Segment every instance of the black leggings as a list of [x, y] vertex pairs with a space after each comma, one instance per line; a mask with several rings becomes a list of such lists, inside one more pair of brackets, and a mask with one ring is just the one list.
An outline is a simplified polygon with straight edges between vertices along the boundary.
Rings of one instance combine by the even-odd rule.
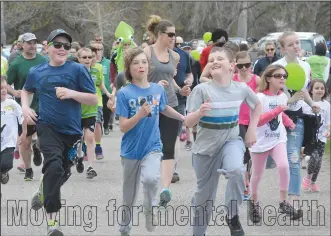
[[306, 155], [310, 155], [310, 159], [308, 165], [308, 175], [311, 175], [311, 182], [315, 183], [317, 179], [317, 177], [321, 168], [322, 161], [324, 153], [325, 145], [325, 143], [318, 141], [315, 145], [313, 149], [312, 147], [311, 153], [305, 152]]
[[110, 123], [112, 126], [113, 122], [113, 113], [107, 106], [108, 99], [109, 99], [107, 95], [103, 94], [105, 95], [102, 95], [103, 105], [103, 127], [104, 129], [108, 129]]
[[44, 162], [42, 172], [44, 174], [43, 181], [44, 205], [47, 213], [51, 213], [58, 212], [61, 207], [60, 194], [60, 189], [63, 184], [67, 181], [71, 174], [71, 169], [70, 171], [72, 165], [68, 157], [68, 153], [69, 149], [79, 142], [81, 138], [81, 135], [67, 135], [59, 132], [54, 129], [51, 125], [45, 124], [37, 124], [37, 133], [40, 144], [40, 149], [44, 156]]
[[[162, 160], [170, 160], [175, 158], [175, 146], [177, 138], [180, 121], [167, 117], [160, 113], [159, 117], [159, 126], [161, 138], [161, 140], [163, 144], [163, 150], [162, 148], [163, 155]], [[177, 107], [174, 107], [175, 110], [177, 110]]]

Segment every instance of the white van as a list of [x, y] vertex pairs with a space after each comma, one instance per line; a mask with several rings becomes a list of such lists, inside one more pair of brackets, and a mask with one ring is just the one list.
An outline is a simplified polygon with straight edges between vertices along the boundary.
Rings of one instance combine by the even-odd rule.
[[[325, 38], [321, 35], [317, 33], [313, 32], [296, 32], [296, 33], [299, 37], [301, 44], [301, 48], [305, 50], [306, 54], [305, 53], [305, 57], [308, 57], [315, 54], [315, 48], [316, 44], [321, 42], [325, 44], [326, 48], [327, 48], [326, 42]], [[273, 33], [270, 33], [265, 36], [258, 41], [258, 44], [261, 49], [264, 49], [265, 42], [271, 40], [275, 42], [277, 46], [277, 49], [279, 49], [279, 46], [277, 42], [278, 38], [284, 33], [282, 32], [277, 32]], [[329, 55], [328, 48], [326, 56], [328, 56]], [[276, 53], [279, 53], [279, 50], [276, 50]]]

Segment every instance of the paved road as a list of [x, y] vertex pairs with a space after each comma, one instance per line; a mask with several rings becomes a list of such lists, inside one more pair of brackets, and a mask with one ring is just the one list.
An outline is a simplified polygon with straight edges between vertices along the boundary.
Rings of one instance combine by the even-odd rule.
[[[79, 174], [73, 168], [73, 174], [69, 181], [62, 187], [62, 196], [65, 206], [61, 211], [61, 224], [65, 235], [96, 235], [100, 236], [111, 235], [119, 235], [115, 206], [120, 208], [121, 196], [122, 172], [119, 155], [121, 134], [118, 130], [103, 138], [102, 143], [104, 149], [105, 157], [104, 161], [98, 161], [95, 165], [98, 175], [95, 179], [91, 180], [86, 179], [84, 174]], [[278, 205], [278, 181], [276, 169], [266, 171], [261, 186], [261, 205], [265, 207], [264, 222], [261, 226], [252, 226], [247, 219], [246, 203], [241, 208], [241, 221], [247, 235], [296, 235], [300, 236], [307, 235], [330, 235], [330, 158], [324, 161], [318, 182], [321, 188], [321, 193], [302, 193], [302, 199], [306, 202], [304, 219], [295, 225], [288, 220], [283, 221], [281, 217], [277, 218], [275, 209]], [[20, 161], [14, 160], [14, 168], [10, 173], [10, 180], [8, 184], [1, 186], [2, 197], [1, 204], [1, 236], [27, 235], [32, 236], [46, 235], [46, 225], [42, 210], [35, 214], [33, 209], [30, 213], [30, 196], [38, 185], [41, 172], [41, 167], [35, 167], [35, 180], [24, 183], [23, 176], [15, 170]], [[142, 214], [135, 218], [132, 235], [192, 235], [192, 229], [189, 222], [190, 208], [190, 202], [195, 189], [195, 176], [191, 164], [190, 153], [186, 151], [182, 142], [179, 151], [181, 156], [178, 166], [178, 171], [180, 175], [180, 182], [172, 185], [173, 199], [171, 203], [173, 210], [169, 209], [168, 219], [165, 226], [159, 226], [154, 233], [148, 233], [144, 227], [144, 218]], [[229, 230], [222, 219], [223, 214], [218, 210], [214, 212], [215, 226], [208, 227], [208, 235], [230, 235]], [[221, 177], [217, 195], [218, 204], [222, 204], [224, 198], [225, 180]], [[322, 213], [321, 222], [316, 225], [316, 215], [317, 205], [321, 205], [319, 209]], [[13, 217], [17, 212], [16, 206], [20, 203], [22, 207], [22, 219]], [[137, 206], [142, 205], [142, 187], [140, 189]], [[76, 211], [76, 217], [73, 217], [73, 206]], [[308, 212], [308, 203], [312, 211]], [[160, 211], [164, 220], [164, 211]], [[285, 222], [291, 226], [283, 226]], [[140, 212], [138, 207], [135, 212]]]

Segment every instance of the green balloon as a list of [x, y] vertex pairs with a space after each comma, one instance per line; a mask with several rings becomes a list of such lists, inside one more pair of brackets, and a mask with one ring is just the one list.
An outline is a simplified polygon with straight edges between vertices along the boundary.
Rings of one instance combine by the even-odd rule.
[[199, 61], [200, 59], [200, 53], [196, 50], [192, 50], [191, 52], [191, 56], [192, 56], [194, 60]]
[[287, 88], [296, 91], [301, 91], [304, 87], [306, 76], [304, 69], [298, 64], [294, 63], [290, 63], [286, 65], [285, 68], [287, 70], [288, 76], [286, 83]]
[[212, 38], [212, 33], [210, 32], [206, 32], [205, 34], [204, 32], [203, 39], [206, 44], [208, 44], [209, 40], [210, 42]]

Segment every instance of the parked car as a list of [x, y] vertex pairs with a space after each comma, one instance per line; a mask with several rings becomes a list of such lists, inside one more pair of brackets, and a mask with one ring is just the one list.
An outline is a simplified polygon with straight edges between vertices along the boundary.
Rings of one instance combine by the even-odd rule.
[[[315, 48], [316, 44], [321, 42], [325, 44], [326, 48], [327, 47], [325, 38], [321, 35], [315, 32], [296, 32], [296, 33], [299, 37], [301, 44], [301, 48], [305, 50], [306, 53], [304, 58], [306, 58], [310, 56], [315, 54]], [[270, 40], [275, 42], [277, 46], [276, 51], [276, 53], [280, 55], [279, 48], [279, 46], [277, 42], [278, 38], [284, 33], [282, 32], [277, 32], [273, 33], [270, 33], [265, 36], [258, 41], [258, 44], [261, 49], [264, 49], [265, 42]], [[327, 52], [326, 56], [328, 56], [328, 49]]]
[[243, 38], [239, 37], [232, 37], [228, 39], [230, 40], [229, 41], [233, 42], [238, 44], [238, 45], [243, 43], [244, 44], [248, 44], [247, 40]]

